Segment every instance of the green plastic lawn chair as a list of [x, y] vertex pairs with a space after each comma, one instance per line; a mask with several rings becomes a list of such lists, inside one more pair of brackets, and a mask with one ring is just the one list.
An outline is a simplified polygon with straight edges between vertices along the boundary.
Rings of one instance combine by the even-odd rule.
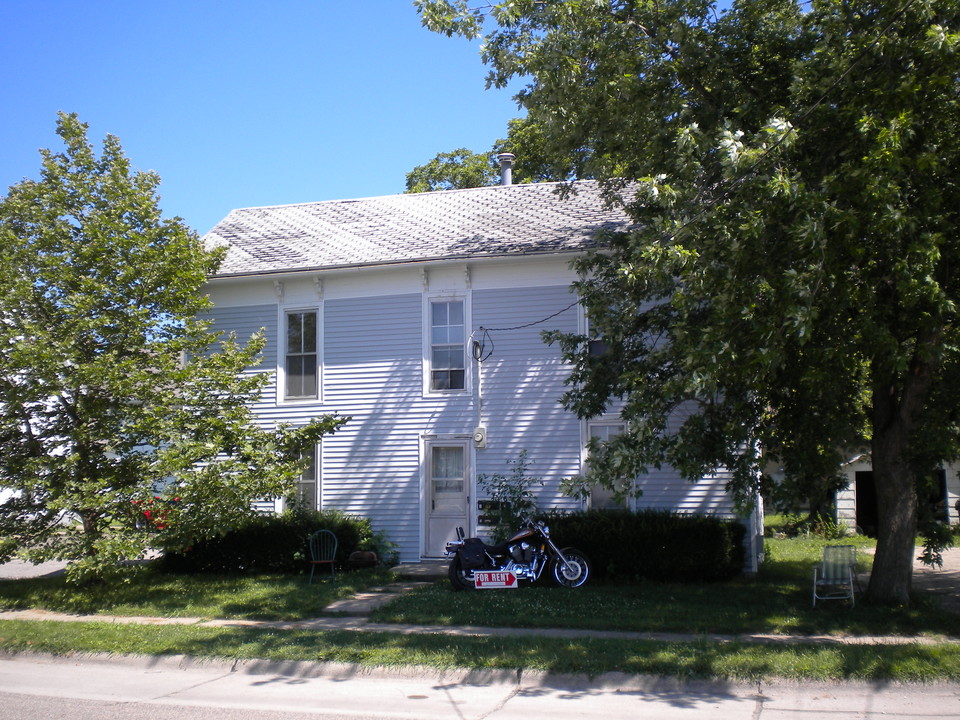
[[856, 548], [852, 545], [832, 545], [824, 547], [822, 561], [814, 565], [813, 586], [813, 606], [816, 607], [817, 600], [837, 600], [848, 599], [853, 607], [855, 603], [856, 563]]

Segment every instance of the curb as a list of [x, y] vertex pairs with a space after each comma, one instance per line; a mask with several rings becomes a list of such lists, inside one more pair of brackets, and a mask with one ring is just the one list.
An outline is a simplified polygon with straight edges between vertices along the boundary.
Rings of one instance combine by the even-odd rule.
[[883, 687], [957, 687], [957, 683], [948, 681], [918, 682], [848, 680], [820, 681], [777, 679], [760, 679], [753, 681], [741, 681], [679, 678], [674, 676], [636, 675], [620, 672], [610, 672], [595, 676], [530, 670], [446, 669], [414, 665], [392, 667], [326, 662], [212, 658], [187, 655], [144, 656], [101, 653], [76, 653], [60, 655], [27, 650], [20, 652], [0, 650], [0, 660], [70, 665], [75, 664], [111, 666], [119, 665], [144, 671], [198, 671], [218, 675], [234, 674], [302, 679], [326, 679], [343, 682], [358, 678], [377, 679], [428, 679], [439, 684], [475, 686], [510, 686], [527, 689], [537, 688], [578, 692], [593, 690], [613, 690], [619, 692], [670, 693], [698, 693], [725, 696], [747, 691], [762, 695], [764, 688], [785, 687], [802, 687], [807, 689], [848, 687], [869, 689]]

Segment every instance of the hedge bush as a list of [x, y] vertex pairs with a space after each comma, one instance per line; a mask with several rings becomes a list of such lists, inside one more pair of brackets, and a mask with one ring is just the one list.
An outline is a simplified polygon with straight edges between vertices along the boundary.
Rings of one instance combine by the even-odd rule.
[[319, 529], [330, 529], [338, 538], [336, 561], [338, 566], [345, 567], [349, 554], [358, 549], [383, 551], [373, 545], [384, 540], [373, 533], [369, 519], [350, 516], [338, 511], [299, 511], [256, 516], [243, 525], [219, 537], [200, 541], [184, 551], [167, 551], [160, 566], [170, 572], [197, 573], [229, 573], [262, 572], [298, 573], [304, 571], [309, 554], [307, 542], [309, 535]]
[[568, 514], [551, 514], [546, 519], [550, 525], [552, 538], [559, 547], [574, 546], [586, 553], [597, 578], [628, 579], [642, 578], [660, 581], [713, 581], [727, 579], [742, 571], [745, 555], [743, 542], [746, 529], [740, 522], [701, 515], [684, 515], [668, 511], [644, 510], [639, 512], [602, 510], [592, 510]]

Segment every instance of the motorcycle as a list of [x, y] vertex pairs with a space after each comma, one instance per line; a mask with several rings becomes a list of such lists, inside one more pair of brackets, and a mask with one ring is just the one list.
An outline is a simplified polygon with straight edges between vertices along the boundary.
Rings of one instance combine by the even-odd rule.
[[446, 543], [446, 555], [452, 558], [449, 566], [448, 577], [454, 590], [458, 591], [476, 588], [475, 571], [512, 573], [517, 579], [532, 583], [540, 580], [545, 571], [560, 587], [576, 588], [586, 584], [590, 574], [590, 566], [585, 554], [574, 548], [559, 549], [550, 538], [549, 528], [544, 522], [526, 519], [519, 530], [506, 541], [496, 545], [488, 545], [479, 538], [464, 538], [463, 528], [457, 528], [457, 540]]

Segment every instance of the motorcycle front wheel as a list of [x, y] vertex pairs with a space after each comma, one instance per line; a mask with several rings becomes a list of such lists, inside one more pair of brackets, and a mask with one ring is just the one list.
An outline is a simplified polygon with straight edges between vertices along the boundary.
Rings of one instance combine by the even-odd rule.
[[450, 563], [448, 570], [448, 578], [454, 591], [473, 590], [475, 587], [473, 576], [474, 574], [472, 569], [463, 569], [460, 558], [457, 554]]
[[568, 562], [564, 563], [559, 557], [553, 559], [551, 566], [551, 574], [554, 582], [561, 587], [572, 588], [580, 587], [586, 583], [590, 574], [590, 567], [586, 556], [580, 551], [573, 548], [566, 548], [561, 551]]

